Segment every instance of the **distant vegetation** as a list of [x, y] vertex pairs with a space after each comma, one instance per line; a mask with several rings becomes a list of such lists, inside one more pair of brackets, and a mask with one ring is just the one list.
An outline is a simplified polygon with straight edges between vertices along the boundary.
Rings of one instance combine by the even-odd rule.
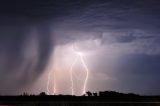
[[[139, 103], [139, 106], [145, 106], [146, 106], [145, 102], [160, 102], [160, 96], [144, 96], [131, 93], [126, 94], [117, 92], [115, 91], [101, 91], [97, 93], [88, 91], [85, 95], [80, 96], [70, 95], [61, 95], [63, 94], [55, 95], [48, 95], [44, 92], [40, 92], [42, 93], [38, 94], [39, 95], [29, 94], [25, 92], [21, 95], [17, 96], [0, 96], [0, 103], [3, 104], [7, 105], [9, 104], [19, 106], [45, 106], [43, 105], [48, 106], [75, 106], [73, 105], [80, 106], [92, 106], [94, 103], [94, 106], [112, 106], [116, 106], [118, 105], [112, 103], [121, 103], [117, 106], [135, 106], [134, 103]], [[147, 106], [152, 106], [154, 105], [150, 103], [150, 105], [147, 104]], [[130, 104], [125, 104], [125, 103], [129, 103]], [[154, 106], [156, 105], [155, 103]], [[143, 102], [143, 105], [142, 104]]]
[[[86, 94], [82, 95], [83, 96], [87, 96], [92, 97], [90, 96], [94, 97], [101, 96], [99, 97], [112, 96], [122, 96], [127, 95], [130, 96], [128, 95], [133, 96], [140, 96], [137, 94], [132, 93], [124, 94], [126, 93], [121, 93], [114, 91], [100, 91], [99, 93], [95, 92], [93, 92], [87, 91]], [[41, 92], [41, 93], [37, 95], [31, 94], [27, 94], [29, 93], [25, 92], [21, 95], [19, 96], [51, 96], [51, 95], [47, 95], [45, 92]], [[60, 94], [56, 95], [52, 95], [52, 96], [72, 96], [72, 95], [67, 95]], [[74, 96], [76, 95], [73, 95], [73, 97]]]

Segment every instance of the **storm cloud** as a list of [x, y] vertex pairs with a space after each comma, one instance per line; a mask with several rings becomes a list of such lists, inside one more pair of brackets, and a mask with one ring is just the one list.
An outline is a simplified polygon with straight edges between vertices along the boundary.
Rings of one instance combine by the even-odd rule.
[[[112, 80], [109, 85], [105, 84], [105, 78], [101, 79], [104, 84], [100, 88], [94, 87], [97, 85], [90, 84], [90, 90], [97, 90], [112, 89], [124, 91], [123, 85], [130, 89], [129, 92], [133, 92], [145, 94], [153, 94], [160, 93], [158, 91], [159, 87], [156, 86], [159, 80], [158, 73], [159, 68], [160, 42], [160, 33], [159, 29], [160, 15], [160, 4], [159, 0], [82, 0], [13, 0], [2, 0], [0, 3], [0, 85], [1, 83], [0, 93], [9, 94], [16, 94], [23, 90], [27, 86], [31, 86], [45, 71], [49, 58], [56, 47], [56, 46], [68, 44], [74, 42], [85, 42], [82, 46], [82, 50], [92, 50], [98, 56], [88, 61], [89, 64], [93, 63], [91, 70], [92, 69], [97, 70], [98, 75], [110, 75], [116, 78], [112, 79], [118, 79], [122, 82], [116, 82], [116, 80]], [[128, 80], [133, 74], [136, 78], [142, 81], [138, 85], [144, 84], [143, 92], [142, 90], [138, 90], [135, 79], [132, 83]], [[114, 69], [110, 72], [107, 71], [109, 66], [105, 64], [117, 65], [117, 67], [122, 66], [118, 69]], [[112, 56], [113, 64], [108, 62], [108, 56]], [[151, 82], [143, 83], [143, 79]], [[117, 61], [125, 62], [123, 64], [117, 63]], [[116, 58], [116, 56], [120, 56], [122, 58]], [[142, 62], [140, 66], [137, 62]], [[119, 73], [123, 73], [122, 77]], [[148, 73], [152, 73], [150, 77]], [[131, 59], [127, 60], [129, 56]], [[120, 89], [117, 89], [118, 85]], [[150, 87], [152, 84], [153, 88]], [[150, 91], [154, 90], [154, 92]]]

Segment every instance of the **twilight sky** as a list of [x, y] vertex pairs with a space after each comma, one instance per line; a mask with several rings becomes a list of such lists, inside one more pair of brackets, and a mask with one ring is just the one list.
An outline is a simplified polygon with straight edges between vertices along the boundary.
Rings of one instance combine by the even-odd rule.
[[[80, 51], [83, 55], [84, 60], [89, 70], [89, 75], [86, 90], [95, 91], [113, 90], [121, 92], [130, 92], [148, 95], [160, 95], [160, 88], [159, 84], [160, 80], [160, 29], [160, 0], [1, 0], [0, 3], [0, 94], [4, 95], [13, 94], [21, 94], [23, 91], [36, 94], [46, 90], [48, 73], [52, 72], [49, 89], [53, 90], [53, 85], [54, 87], [56, 82], [56, 93], [71, 94], [70, 89], [70, 81], [69, 72], [71, 65], [74, 61], [76, 55], [72, 49], [74, 43], [76, 46], [76, 51]], [[74, 74], [78, 78], [74, 78], [75, 82], [75, 91], [78, 96], [82, 90], [83, 80], [85, 75], [82, 63], [78, 60], [73, 68]]]

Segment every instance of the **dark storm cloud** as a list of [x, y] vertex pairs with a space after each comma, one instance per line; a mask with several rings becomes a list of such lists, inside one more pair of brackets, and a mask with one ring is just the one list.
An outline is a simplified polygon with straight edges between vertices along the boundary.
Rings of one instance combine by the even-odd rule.
[[132, 54], [128, 55], [124, 55], [121, 59], [119, 66], [117, 70], [119, 74], [117, 74], [115, 73], [118, 82], [116, 83], [120, 83], [117, 85], [121, 85], [122, 84], [124, 86], [121, 86], [122, 88], [130, 90], [130, 91], [139, 93], [144, 94], [155, 94], [155, 95], [160, 93], [158, 89], [160, 88], [160, 86], [156, 85], [159, 83], [160, 79], [159, 78], [160, 71], [159, 73], [160, 65], [160, 56], [158, 55], [153, 56], [147, 55]]
[[[28, 82], [32, 82], [43, 72], [48, 60], [48, 57], [55, 45], [60, 44], [64, 44], [69, 42], [73, 42], [77, 40], [90, 39], [100, 39], [103, 43], [104, 47], [108, 42], [111, 44], [117, 43], [122, 44], [129, 44], [128, 48], [132, 48], [132, 45], [136, 46], [137, 48], [132, 50], [139, 51], [143, 53], [148, 53], [152, 55], [160, 53], [160, 49], [158, 49], [159, 43], [160, 13], [159, 15], [160, 7], [159, 8], [160, 3], [159, 0], [94, 0], [22, 0], [1, 0], [0, 3], [0, 70], [0, 84], [5, 87], [1, 87], [2, 91], [11, 86], [15, 85], [15, 90], [24, 84], [24, 85]], [[144, 63], [149, 65], [148, 66], [152, 67], [152, 64]], [[8, 78], [13, 81], [7, 81]], [[156, 68], [160, 69], [157, 65]], [[2, 81], [3, 78], [6, 81]], [[12, 94], [12, 91], [8, 92]], [[147, 56], [143, 58], [148, 58]], [[6, 89], [6, 94], [8, 91]], [[131, 46], [130, 43], [133, 43]]]
[[[133, 92], [139, 94], [143, 94], [148, 95], [152, 94], [153, 95], [157, 95], [160, 93], [159, 90], [160, 86], [158, 85], [160, 80], [159, 76], [160, 72], [159, 73], [160, 65], [160, 57], [159, 55], [155, 55], [137, 54], [126, 54], [128, 55], [124, 55], [114, 61], [110, 61], [109, 58], [102, 56], [103, 57], [99, 57], [101, 61], [97, 64], [96, 62], [96, 66], [92, 69], [93, 71], [95, 67], [98, 67], [99, 70], [98, 71], [105, 76], [101, 76], [103, 84], [102, 87], [103, 88], [114, 90], [122, 92]], [[106, 80], [104, 79], [102, 78], [106, 78]], [[109, 62], [107, 61], [108, 59], [109, 61]], [[111, 63], [114, 62], [114, 64]], [[112, 56], [111, 54], [110, 57]], [[105, 61], [105, 65], [104, 63]]]
[[[0, 76], [1, 82], [0, 80], [1, 86], [1, 90], [5, 95], [5, 93], [10, 94], [8, 93], [16, 92], [17, 88], [18, 88], [30, 82], [33, 82], [44, 70], [51, 49], [53, 44], [50, 40], [50, 35], [48, 29], [48, 24], [34, 25], [31, 22], [31, 21], [23, 17], [21, 17], [9, 15], [10, 17], [5, 16], [6, 18], [2, 17], [0, 21], [2, 23], [0, 26], [0, 59], [1, 57], [0, 64]], [[11, 92], [10, 90], [9, 88], [11, 88]], [[8, 88], [7, 90], [5, 89]]]
[[[90, 33], [91, 37], [92, 35], [103, 40], [103, 41], [112, 40], [115, 42], [132, 42], [133, 40], [142, 39], [151, 39], [155, 37], [159, 36], [159, 13], [158, 15], [159, 5], [158, 7], [159, 2], [157, 1], [136, 1], [132, 0], [128, 2], [129, 1], [122, 1], [116, 0], [118, 1], [95, 1], [89, 4], [87, 4], [87, 2], [80, 1], [82, 2], [73, 2], [74, 6], [74, 9], [71, 9], [65, 12], [69, 14], [60, 17], [57, 21], [55, 27], [55, 29], [68, 30], [62, 34], [61, 32], [62, 37], [61, 37], [63, 41], [63, 36], [66, 38], [66, 36], [73, 40], [77, 38], [76, 33], [72, 32], [73, 31], [77, 30], [81, 32], [85, 32]], [[87, 34], [82, 34], [81, 37], [84, 35], [86, 39]], [[111, 39], [108, 40], [108, 36], [111, 36]], [[67, 35], [68, 31], [70, 31], [69, 35]], [[81, 4], [83, 8], [80, 8]], [[59, 37], [59, 33], [57, 34]]]
[[119, 31], [111, 32], [108, 34], [107, 32], [102, 34], [102, 36], [100, 37], [102, 40], [102, 42], [118, 43], [129, 43], [133, 42], [137, 40], [141, 40], [154, 39], [159, 39], [160, 37], [158, 36], [156, 35], [158, 34], [148, 33], [136, 30], [129, 30], [127, 31]]

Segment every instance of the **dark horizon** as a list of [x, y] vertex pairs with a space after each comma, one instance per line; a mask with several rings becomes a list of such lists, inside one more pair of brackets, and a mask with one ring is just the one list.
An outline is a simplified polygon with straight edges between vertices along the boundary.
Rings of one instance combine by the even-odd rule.
[[119, 106], [123, 105], [121, 106], [138, 106], [136, 105], [145, 106], [157, 106], [158, 103], [159, 105], [160, 100], [160, 96], [142, 96], [130, 93], [128, 94], [121, 93], [113, 91], [106, 91], [102, 92], [96, 93], [87, 92], [87, 95], [78, 96], [72, 95], [48, 95], [43, 92], [42, 92], [38, 95], [30, 95], [26, 93], [22, 94], [24, 95], [10, 96], [0, 96], [0, 104], [5, 106], [5, 105], [9, 106], [8, 105], [14, 106], [12, 105], [19, 106], [30, 106], [49, 105], [53, 105], [60, 106], [65, 105], [69, 106], [73, 105], [88, 106], [94, 105], [95, 106], [102, 106], [106, 105], [113, 106], [117, 105]]

